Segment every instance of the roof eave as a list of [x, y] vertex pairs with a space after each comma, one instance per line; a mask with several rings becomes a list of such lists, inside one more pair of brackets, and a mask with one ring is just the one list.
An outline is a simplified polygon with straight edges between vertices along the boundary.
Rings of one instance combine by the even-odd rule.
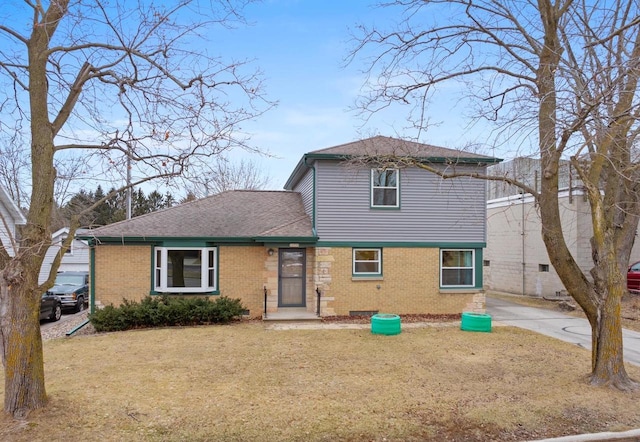
[[266, 242], [275, 243], [281, 242], [284, 243], [317, 243], [318, 236], [268, 236], [234, 237], [183, 237], [161, 236], [104, 236], [84, 235], [77, 238], [90, 241], [96, 241], [105, 244], [157, 243], [166, 241], [205, 242], [230, 243], [245, 243], [249, 242], [262, 243]]
[[309, 154], [305, 154], [299, 161], [291, 174], [283, 187], [286, 190], [293, 190], [293, 188], [302, 177], [306, 171], [308, 167], [307, 159]]
[[0, 185], [0, 199], [5, 205], [7, 209], [14, 218], [13, 224], [18, 225], [26, 225], [27, 221], [26, 218], [19, 207], [15, 202], [10, 196], [8, 192]]
[[[338, 160], [342, 161], [360, 157], [371, 156], [366, 154], [361, 155], [345, 154], [308, 153], [301, 159], [284, 187], [289, 190], [289, 186], [293, 186], [297, 181], [296, 177], [299, 179], [303, 174], [304, 170], [303, 167], [307, 165], [310, 160]], [[415, 157], [407, 156], [422, 162], [437, 163], [474, 164], [493, 164], [502, 162], [503, 159], [491, 157], [458, 157], [454, 156], [446, 157]], [[385, 156], [384, 154], [379, 156]]]
[[315, 244], [318, 240], [318, 236], [259, 236], [251, 238], [255, 241], [262, 243], [294, 243]]

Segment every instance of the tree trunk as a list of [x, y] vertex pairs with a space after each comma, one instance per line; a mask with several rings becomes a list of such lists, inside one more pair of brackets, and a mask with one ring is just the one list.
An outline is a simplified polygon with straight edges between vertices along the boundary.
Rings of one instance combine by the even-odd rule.
[[44, 366], [41, 335], [39, 326], [40, 294], [26, 289], [29, 284], [22, 283], [17, 285], [1, 287], [9, 299], [8, 320], [3, 320], [1, 329], [5, 381], [5, 391], [4, 410], [15, 418], [21, 419], [25, 418], [29, 411], [35, 409], [43, 407], [46, 403], [46, 394], [44, 380]]
[[[38, 276], [46, 252], [51, 242], [50, 230], [55, 174], [53, 165], [55, 133], [49, 120], [47, 66], [48, 44], [58, 20], [53, 20], [51, 26], [40, 26], [36, 24], [28, 44], [31, 151], [31, 166], [32, 186], [31, 201], [27, 217], [27, 223], [21, 230], [20, 248], [2, 272], [3, 279], [0, 283], [2, 306], [0, 313], [0, 329], [5, 377], [5, 393], [4, 410], [16, 418], [24, 418], [31, 410], [43, 407], [46, 403], [43, 351], [39, 324], [40, 298]], [[67, 2], [63, 1], [52, 7], [54, 15], [65, 11]]]
[[608, 285], [608, 293], [600, 298], [605, 300], [598, 309], [597, 319], [592, 324], [592, 341], [593, 345], [592, 354], [592, 372], [590, 378], [591, 383], [595, 385], [605, 385], [614, 387], [621, 390], [630, 390], [637, 389], [639, 385], [629, 377], [624, 366], [621, 315], [621, 299], [626, 290], [626, 284], [619, 282], [613, 282]]

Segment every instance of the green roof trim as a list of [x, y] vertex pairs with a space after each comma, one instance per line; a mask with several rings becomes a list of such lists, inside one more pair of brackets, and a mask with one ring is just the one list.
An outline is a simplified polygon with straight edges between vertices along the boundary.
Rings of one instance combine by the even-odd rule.
[[194, 244], [194, 246], [202, 245], [206, 243], [244, 245], [260, 245], [263, 243], [293, 243], [316, 244], [318, 237], [273, 237], [269, 236], [261, 237], [176, 237], [148, 237], [132, 236], [130, 237], [84, 236], [78, 238], [88, 240], [92, 245], [101, 244], [119, 244], [123, 245], [150, 244], [156, 244], [160, 243], [167, 244], [176, 244], [183, 245]]
[[358, 248], [375, 247], [415, 248], [453, 248], [476, 249], [486, 248], [486, 242], [410, 242], [396, 242], [374, 241], [359, 241], [355, 242], [345, 241], [318, 241], [316, 245], [318, 247], [354, 247]]
[[[427, 157], [413, 156], [408, 155], [404, 156], [399, 157], [406, 157], [415, 159], [421, 161], [434, 163], [479, 164], [490, 164], [502, 162], [503, 160], [499, 158], [489, 157], [435, 157], [431, 156]], [[307, 153], [302, 158], [313, 159], [340, 160], [341, 161], [361, 157], [372, 156], [370, 155], [357, 155], [337, 154]], [[386, 155], [382, 154], [378, 156], [384, 157]], [[379, 155], [373, 155], [374, 157]]]

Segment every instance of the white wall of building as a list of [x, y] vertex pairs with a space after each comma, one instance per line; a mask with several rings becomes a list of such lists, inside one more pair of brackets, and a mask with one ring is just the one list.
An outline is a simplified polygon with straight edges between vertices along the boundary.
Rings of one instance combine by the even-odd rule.
[[[484, 281], [485, 289], [541, 297], [554, 297], [565, 288], [550, 262], [542, 237], [540, 217], [535, 202], [530, 195], [525, 194], [523, 198], [520, 194], [488, 201], [487, 206], [487, 247], [484, 253]], [[588, 275], [592, 265], [590, 241], [592, 234], [589, 205], [582, 191], [574, 189], [570, 194], [566, 191], [560, 193], [560, 211], [565, 239], [574, 258], [583, 271]], [[632, 251], [631, 262], [640, 260], [640, 242], [636, 241]]]
[[[90, 248], [87, 243], [74, 237], [70, 249], [63, 257], [60, 265], [58, 271], [89, 271], [89, 252]], [[39, 276], [39, 283], [43, 283], [48, 277], [54, 259], [60, 248], [60, 244], [68, 234], [69, 228], [64, 228], [59, 230], [52, 235], [52, 244], [47, 251]]]
[[17, 226], [26, 224], [26, 220], [20, 209], [11, 198], [9, 194], [0, 186], [0, 240], [10, 256], [14, 256], [15, 252], [13, 245], [13, 242], [18, 240], [17, 235]]

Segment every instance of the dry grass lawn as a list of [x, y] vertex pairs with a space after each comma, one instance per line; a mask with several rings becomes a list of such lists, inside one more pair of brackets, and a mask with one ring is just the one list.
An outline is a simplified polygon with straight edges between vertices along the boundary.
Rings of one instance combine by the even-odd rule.
[[[585, 377], [590, 365], [589, 351], [513, 327], [494, 327], [491, 333], [463, 332], [458, 323], [420, 328], [404, 328], [399, 336], [372, 335], [368, 328], [360, 330], [269, 330], [261, 322], [245, 322], [224, 326], [147, 330], [56, 339], [44, 343], [49, 406], [31, 414], [26, 422], [15, 422], [4, 416], [0, 417], [0, 441], [96, 440], [101, 441], [409, 441], [437, 440], [462, 441], [516, 441], [597, 431], [619, 431], [640, 427], [639, 393], [626, 393], [586, 386]], [[640, 367], [626, 366], [633, 378], [640, 379]]]

